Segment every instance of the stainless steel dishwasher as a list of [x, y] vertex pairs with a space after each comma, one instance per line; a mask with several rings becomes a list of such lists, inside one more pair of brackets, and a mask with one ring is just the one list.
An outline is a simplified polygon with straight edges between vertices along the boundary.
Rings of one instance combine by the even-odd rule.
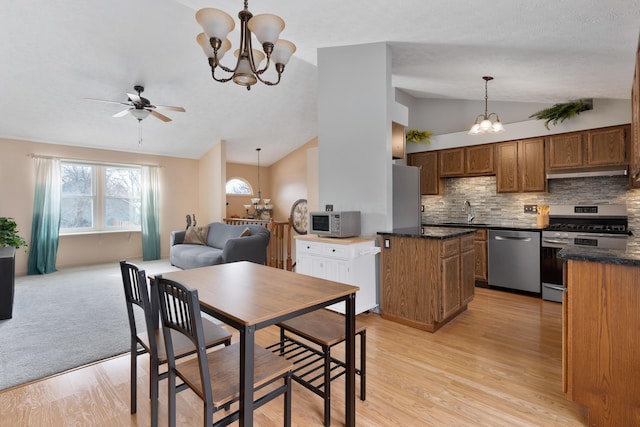
[[533, 231], [497, 230], [488, 230], [488, 285], [505, 288], [537, 293], [541, 293], [540, 266], [540, 233]]

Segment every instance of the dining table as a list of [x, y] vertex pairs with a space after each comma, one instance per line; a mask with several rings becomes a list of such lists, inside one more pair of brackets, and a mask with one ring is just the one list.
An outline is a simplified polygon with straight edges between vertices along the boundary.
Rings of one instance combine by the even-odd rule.
[[239, 425], [245, 427], [253, 426], [254, 398], [254, 353], [255, 331], [339, 302], [345, 302], [345, 425], [349, 427], [355, 426], [355, 300], [359, 287], [305, 275], [285, 270], [245, 261], [236, 262], [163, 273], [161, 276], [198, 290], [201, 311], [238, 330], [240, 339]]

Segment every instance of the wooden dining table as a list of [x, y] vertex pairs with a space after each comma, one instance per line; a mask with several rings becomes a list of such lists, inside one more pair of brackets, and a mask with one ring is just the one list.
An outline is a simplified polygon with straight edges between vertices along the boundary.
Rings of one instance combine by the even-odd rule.
[[254, 358], [253, 350], [256, 330], [270, 326], [309, 312], [344, 300], [346, 306], [345, 321], [346, 338], [345, 343], [345, 425], [351, 427], [355, 426], [355, 299], [359, 287], [313, 277], [249, 262], [238, 262], [165, 273], [160, 276], [182, 283], [191, 288], [197, 289], [202, 311], [240, 331], [240, 375], [239, 426], [253, 426], [254, 398], [253, 394]]

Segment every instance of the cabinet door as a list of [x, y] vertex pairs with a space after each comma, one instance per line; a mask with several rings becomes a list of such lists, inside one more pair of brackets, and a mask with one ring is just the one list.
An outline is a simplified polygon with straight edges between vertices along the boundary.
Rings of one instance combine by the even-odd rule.
[[404, 159], [405, 155], [405, 127], [395, 122], [392, 122], [392, 159]]
[[474, 279], [479, 281], [488, 282], [487, 254], [487, 244], [486, 240], [475, 240], [474, 243]]
[[296, 259], [296, 272], [302, 274], [306, 275], [313, 276], [313, 267], [312, 262], [313, 258], [311, 256], [305, 255], [298, 253]]
[[519, 188], [518, 177], [518, 144], [516, 140], [511, 142], [506, 142], [495, 144], [496, 158], [496, 189], [497, 193], [505, 193], [518, 192]]
[[482, 145], [465, 147], [465, 175], [490, 175], [494, 174], [494, 149], [493, 144], [486, 144]]
[[460, 256], [461, 261], [460, 294], [460, 306], [464, 306], [473, 300], [475, 291], [475, 280], [474, 275], [475, 257], [474, 250], [467, 250], [469, 251], [462, 252]]
[[461, 295], [460, 290], [460, 283], [461, 259], [459, 254], [446, 258], [442, 258], [442, 299], [441, 316], [437, 319], [441, 321], [447, 318], [460, 308]]
[[465, 160], [464, 156], [465, 150], [462, 148], [449, 149], [440, 151], [440, 177], [450, 177], [463, 176], [465, 173]]
[[587, 165], [592, 166], [623, 165], [626, 161], [626, 148], [625, 127], [610, 128], [587, 131]]
[[571, 133], [552, 136], [549, 137], [548, 162], [549, 169], [562, 169], [580, 167], [584, 165], [583, 156], [583, 133]]
[[440, 180], [438, 174], [438, 156], [436, 151], [413, 153], [408, 156], [408, 164], [411, 166], [415, 166], [420, 167], [420, 186], [422, 195], [436, 195], [440, 194]]
[[326, 259], [324, 262], [324, 267], [325, 279], [347, 284], [350, 284], [349, 277], [349, 267], [347, 261]]
[[518, 165], [519, 173], [520, 191], [525, 192], [537, 192], [546, 191], [546, 182], [544, 155], [544, 138], [535, 138], [533, 139], [521, 140], [518, 147], [519, 157]]

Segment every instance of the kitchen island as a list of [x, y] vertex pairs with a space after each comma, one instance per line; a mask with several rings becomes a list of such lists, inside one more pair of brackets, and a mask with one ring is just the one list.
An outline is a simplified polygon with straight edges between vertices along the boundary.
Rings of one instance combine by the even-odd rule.
[[612, 425], [640, 425], [640, 239], [633, 237], [628, 240], [627, 250], [606, 250], [581, 246], [569, 246], [559, 252], [558, 257], [565, 260], [565, 285], [567, 289], [563, 297], [563, 385], [567, 398], [587, 407], [589, 412], [589, 425], [599, 426]]
[[398, 229], [391, 232], [379, 232], [381, 252], [380, 265], [381, 299], [381, 317], [433, 333], [466, 309], [469, 302], [473, 300], [475, 290], [474, 273], [474, 229], [442, 227], [417, 227], [409, 229]]

